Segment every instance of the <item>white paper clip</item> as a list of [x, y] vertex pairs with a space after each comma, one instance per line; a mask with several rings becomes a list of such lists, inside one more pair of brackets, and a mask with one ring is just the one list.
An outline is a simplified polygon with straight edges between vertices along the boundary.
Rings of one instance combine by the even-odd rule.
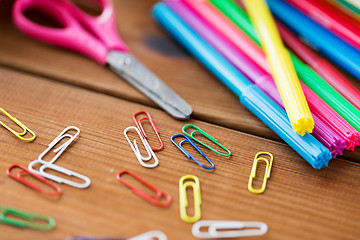
[[[88, 177], [73, 171], [57, 165], [54, 163], [71, 143], [76, 139], [80, 132], [79, 128], [72, 126], [66, 128], [49, 144], [47, 149], [39, 155], [38, 159], [33, 161], [28, 165], [28, 169], [32, 172], [57, 182], [66, 184], [75, 187], [80, 188], [84, 188], [88, 187], [91, 183], [91, 181]], [[69, 176], [73, 176], [83, 181], [83, 183], [76, 182], [53, 175], [44, 171], [48, 168]], [[63, 139], [69, 138], [67, 141], [53, 151], [57, 153], [50, 161], [46, 161], [42, 159], [46, 154], [50, 152], [53, 147]], [[38, 163], [41, 164], [39, 171], [33, 168], [33, 166]], [[76, 130], [76, 133], [73, 135], [65, 133], [70, 130]]]
[[153, 230], [153, 231], [146, 232], [144, 233], [129, 239], [130, 240], [166, 240], [168, 239], [166, 235], [162, 232], [157, 230]]
[[[55, 162], [66, 149], [75, 139], [79, 134], [80, 133], [80, 129], [74, 126], [70, 126], [66, 128], [49, 144], [47, 149], [39, 155], [38, 160], [43, 164], [50, 164]], [[64, 138], [69, 138], [67, 141], [53, 151], [56, 153], [57, 153], [50, 161], [46, 161], [42, 159], [53, 147], [63, 139], [66, 139]], [[76, 131], [76, 133], [74, 135], [66, 134], [67, 131], [71, 130], [71, 129]]]
[[[91, 184], [91, 180], [88, 177], [81, 174], [65, 168], [52, 163], [48, 164], [44, 164], [40, 167], [39, 171], [34, 169], [33, 166], [37, 163], [42, 163], [38, 160], [34, 160], [29, 164], [28, 169], [32, 172], [59, 183], [63, 183], [77, 188], [86, 188]], [[80, 179], [84, 181], [85, 182], [81, 183], [76, 182], [54, 175], [50, 174], [44, 171], [48, 168], [69, 176], [73, 176]]]
[[[152, 168], [156, 167], [159, 163], [158, 159], [153, 151], [150, 146], [146, 139], [143, 138], [138, 128], [137, 128], [133, 126], [129, 126], [131, 127], [127, 127], [124, 131], [124, 135], [132, 149], [138, 160], [140, 164], [144, 167], [148, 168]], [[136, 131], [140, 138], [143, 144], [148, 155], [147, 157], [143, 157], [140, 152], [138, 146], [136, 142], [136, 139], [134, 139], [134, 143], [131, 142], [127, 134], [128, 130], [131, 130], [129, 129], [133, 129]], [[155, 161], [153, 164], [147, 164], [143, 161], [148, 161], [152, 159], [153, 157]]]
[[[257, 236], [265, 234], [268, 230], [268, 226], [264, 223], [260, 222], [230, 221], [204, 220], [201, 220], [193, 224], [192, 231], [193, 236], [204, 239], [219, 238], [231, 238], [253, 236]], [[207, 232], [203, 231], [200, 231], [201, 228], [208, 228]]]

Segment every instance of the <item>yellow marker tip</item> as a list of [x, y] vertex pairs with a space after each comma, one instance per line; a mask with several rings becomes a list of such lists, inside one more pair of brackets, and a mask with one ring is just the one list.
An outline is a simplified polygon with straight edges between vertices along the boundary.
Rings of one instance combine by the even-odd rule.
[[300, 119], [296, 121], [293, 125], [293, 130], [298, 134], [302, 136], [306, 134], [308, 131], [308, 133], [312, 133], [315, 124], [313, 118], [300, 118]]

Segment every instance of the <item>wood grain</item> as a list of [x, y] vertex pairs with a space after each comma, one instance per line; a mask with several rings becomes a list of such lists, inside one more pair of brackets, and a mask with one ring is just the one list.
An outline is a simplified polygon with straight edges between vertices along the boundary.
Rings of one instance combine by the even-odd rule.
[[[159, 110], [87, 90], [0, 68], [1, 75], [0, 88], [0, 105], [37, 133], [38, 137], [33, 143], [21, 142], [4, 129], [0, 129], [0, 174], [1, 204], [55, 218], [57, 225], [53, 231], [45, 232], [18, 228], [0, 224], [0, 239], [63, 239], [67, 236], [76, 235], [131, 237], [146, 231], [157, 229], [162, 231], [171, 239], [194, 239], [191, 234], [191, 224], [184, 223], [179, 217], [178, 181], [181, 176], [192, 173], [200, 178], [202, 198], [202, 219], [262, 221], [268, 224], [270, 231], [264, 236], [251, 239], [357, 239], [360, 233], [358, 200], [360, 193], [358, 186], [360, 164], [340, 159], [332, 160], [329, 167], [320, 171], [314, 169], [286, 145], [207, 123], [194, 120], [186, 122], [195, 124], [216, 138], [233, 152], [231, 157], [220, 157], [205, 149], [201, 148], [216, 165], [215, 171], [205, 171], [189, 160], [169, 142], [173, 134], [179, 133], [184, 123], [175, 120]], [[91, 187], [80, 190], [62, 184], [63, 194], [59, 199], [49, 199], [6, 176], [5, 170], [12, 164], [26, 165], [40, 154], [46, 147], [63, 129], [70, 125], [78, 126], [81, 130], [80, 136], [60, 158], [57, 164], [86, 175], [92, 180]], [[124, 128], [134, 124], [131, 118], [133, 112], [144, 109], [151, 113], [165, 143], [165, 149], [157, 154], [161, 163], [156, 169], [146, 169], [140, 166], [122, 134]], [[174, 202], [167, 208], [161, 209], [146, 202], [117, 181], [115, 175], [122, 170], [129, 170], [171, 195]], [[272, 152], [275, 158], [267, 189], [264, 194], [254, 195], [246, 189], [254, 154], [264, 150]]]
[[[276, 135], [239, 103], [239, 99], [219, 81], [215, 78], [171, 39], [153, 20], [150, 13], [155, 0], [147, 1], [121, 0], [116, 2], [116, 10], [118, 31], [131, 49], [131, 53], [156, 74], [190, 104], [194, 110], [193, 118], [206, 121], [260, 136], [280, 140]], [[117, 75], [107, 68], [98, 64], [94, 61], [76, 53], [42, 43], [27, 36], [15, 28], [9, 18], [4, 18], [0, 23], [0, 64], [18, 70], [47, 77], [53, 80], [64, 82], [100, 92], [113, 96], [154, 107], [154, 103], [149, 100]]]

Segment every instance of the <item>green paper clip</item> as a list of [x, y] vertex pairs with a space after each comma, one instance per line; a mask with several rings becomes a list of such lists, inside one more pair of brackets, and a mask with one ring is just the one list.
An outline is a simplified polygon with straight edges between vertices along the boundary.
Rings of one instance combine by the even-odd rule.
[[[35, 133], [27, 127], [14, 117], [9, 114], [8, 112], [1, 108], [0, 109], [1, 113], [2, 112], [14, 122], [21, 128], [23, 129], [23, 132], [21, 133], [19, 133], [9, 127], [1, 121], [0, 120], [0, 124], [12, 133], [17, 137], [22, 140], [27, 141], [31, 141], [35, 139], [36, 137]], [[31, 138], [26, 138], [22, 137], [28, 132], [33, 135], [32, 136]]]
[[[0, 206], [0, 222], [11, 225], [24, 228], [30, 228], [43, 231], [47, 231], [52, 230], [55, 226], [55, 221], [53, 218], [46, 216], [39, 215], [21, 211], [22, 210], [12, 209], [4, 206]], [[34, 224], [35, 220], [42, 220], [48, 222], [48, 224], [43, 224], [35, 223]], [[25, 219], [26, 220], [21, 220], [7, 217], [7, 215], [12, 215], [16, 217]]]
[[[219, 143], [218, 142], [217, 140], [202, 130], [198, 127], [192, 124], [187, 124], [189, 125], [185, 125], [182, 130], [184, 134], [205, 147], [218, 154], [222, 156], [226, 156], [226, 157], [231, 155], [231, 152], [226, 148]], [[199, 133], [201, 134], [208, 139], [227, 152], [227, 154], [221, 153], [197, 139], [193, 136], [195, 133]], [[189, 127], [191, 127], [197, 129], [193, 131], [192, 130], [191, 134], [187, 133], [185, 129]]]
[[[263, 193], [265, 190], [267, 182], [267, 179], [270, 178], [270, 174], [273, 162], [273, 156], [271, 153], [267, 152], [258, 152], [255, 157], [250, 176], [248, 184], [248, 189], [250, 192], [260, 194], [258, 193]], [[255, 189], [252, 187], [253, 179], [254, 179], [256, 175], [257, 167], [259, 161], [264, 161], [266, 164], [266, 168], [262, 186], [260, 189]], [[260, 157], [258, 156], [261, 155], [266, 155], [270, 156], [270, 163], [266, 158]]]

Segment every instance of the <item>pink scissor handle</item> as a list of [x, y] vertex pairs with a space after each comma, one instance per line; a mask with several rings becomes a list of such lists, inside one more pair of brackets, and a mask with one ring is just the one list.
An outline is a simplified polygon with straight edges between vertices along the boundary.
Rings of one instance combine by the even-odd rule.
[[128, 48], [121, 38], [120, 38], [116, 29], [115, 13], [113, 3], [111, 0], [92, 0], [99, 4], [99, 7], [103, 10], [99, 16], [92, 16], [86, 13], [80, 9], [69, 0], [63, 0], [66, 4], [66, 6], [69, 12], [74, 16], [91, 31], [99, 39], [107, 46], [108, 50], [118, 50], [126, 52], [128, 51]]
[[[71, 15], [72, 13], [67, 9], [70, 5], [61, 0], [17, 0], [14, 5], [13, 10], [13, 20], [18, 28], [25, 33], [33, 37], [42, 41], [82, 53], [94, 59], [102, 64], [106, 64], [106, 60], [107, 54], [110, 49], [108, 49], [107, 45], [88, 32], [79, 24], [78, 19]], [[64, 27], [62, 28], [54, 28], [43, 26], [34, 22], [27, 18], [24, 14], [27, 10], [37, 10], [56, 20]]]

